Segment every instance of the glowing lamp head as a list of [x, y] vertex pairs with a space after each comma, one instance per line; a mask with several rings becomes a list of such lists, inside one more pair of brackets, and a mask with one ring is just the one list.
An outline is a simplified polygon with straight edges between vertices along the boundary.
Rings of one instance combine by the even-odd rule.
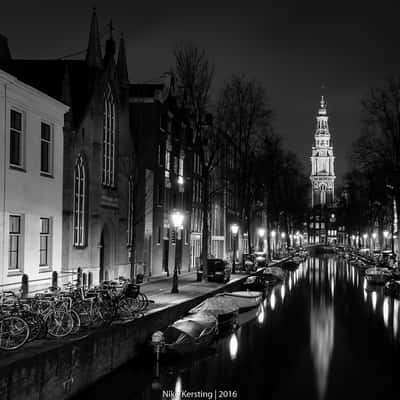
[[355, 240], [356, 236], [354, 235], [352, 235], [351, 238], [353, 240]]
[[171, 220], [173, 225], [176, 229], [181, 228], [184, 220], [184, 216], [183, 213], [179, 211], [176, 211], [171, 214]]
[[281, 235], [281, 237], [283, 240], [286, 236], [285, 232], [282, 232]]
[[183, 185], [184, 184], [184, 180], [183, 176], [179, 176], [177, 181], [179, 185]]
[[388, 238], [389, 234], [389, 233], [386, 229], [383, 233], [384, 238]]
[[363, 236], [364, 240], [368, 238], [368, 234], [364, 233], [366, 234], [363, 234]]
[[265, 233], [265, 229], [263, 228], [259, 228], [258, 231], [259, 238], [260, 236], [261, 238], [264, 237]]
[[236, 224], [232, 224], [231, 227], [231, 231], [233, 235], [237, 235], [237, 234], [239, 230], [239, 226]]
[[276, 232], [277, 231], [273, 230], [271, 232], [271, 237], [274, 238], [275, 238], [276, 234]]
[[372, 236], [373, 239], [376, 239], [377, 238], [377, 234], [375, 233], [373, 233]]

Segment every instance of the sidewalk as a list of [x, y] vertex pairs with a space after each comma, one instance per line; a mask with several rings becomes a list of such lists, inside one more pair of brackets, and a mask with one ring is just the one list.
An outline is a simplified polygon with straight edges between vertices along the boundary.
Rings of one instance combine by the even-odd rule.
[[231, 274], [231, 278], [229, 282], [225, 283], [220, 283], [203, 281], [199, 282], [196, 280], [197, 276], [196, 272], [188, 272], [178, 275], [178, 287], [179, 293], [175, 294], [171, 294], [172, 284], [172, 276], [154, 281], [147, 282], [141, 285], [141, 290], [150, 300], [154, 301], [149, 307], [145, 314], [153, 313], [169, 306], [175, 305], [209, 293], [222, 288], [227, 288], [246, 278], [249, 274]]

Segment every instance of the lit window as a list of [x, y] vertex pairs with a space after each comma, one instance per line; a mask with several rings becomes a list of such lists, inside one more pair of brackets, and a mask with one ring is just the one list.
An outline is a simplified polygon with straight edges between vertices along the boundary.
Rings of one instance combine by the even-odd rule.
[[40, 218], [40, 259], [39, 263], [40, 267], [46, 266], [46, 267], [50, 266], [50, 255], [51, 239], [51, 235], [50, 218]]
[[75, 164], [74, 173], [74, 196], [73, 219], [73, 242], [75, 247], [84, 247], [86, 244], [86, 179], [86, 170], [84, 161], [82, 155], [80, 155], [77, 160]]
[[41, 172], [47, 174], [52, 174], [52, 134], [50, 125], [42, 122], [41, 125]]
[[108, 84], [106, 91], [104, 101], [104, 109], [103, 154], [103, 160], [102, 181], [103, 185], [113, 187], [115, 184], [115, 127], [116, 123], [115, 112], [115, 104], [111, 88]]
[[9, 262], [8, 269], [11, 271], [19, 270], [22, 266], [22, 237], [21, 216], [15, 215], [10, 215], [9, 220]]
[[10, 116], [10, 164], [14, 166], [23, 167], [24, 138], [23, 125], [22, 113], [11, 109]]

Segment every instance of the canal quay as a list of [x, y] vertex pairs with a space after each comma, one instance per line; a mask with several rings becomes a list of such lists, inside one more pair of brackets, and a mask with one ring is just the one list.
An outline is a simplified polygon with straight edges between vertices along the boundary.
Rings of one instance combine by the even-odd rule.
[[162, 356], [158, 364], [151, 351], [145, 351], [138, 357], [77, 396], [73, 400], [93, 399], [126, 398], [138, 400], [199, 398], [278, 399], [304, 398], [309, 399], [376, 399], [391, 396], [396, 399], [400, 393], [398, 382], [399, 366], [399, 300], [383, 296], [382, 287], [369, 287], [359, 271], [347, 263], [345, 259], [333, 254], [326, 254], [311, 257], [301, 264], [297, 270], [289, 274], [284, 284], [277, 285], [267, 292], [259, 313], [252, 321], [219, 339], [214, 348], [205, 353], [198, 353], [189, 358], [171, 359]]

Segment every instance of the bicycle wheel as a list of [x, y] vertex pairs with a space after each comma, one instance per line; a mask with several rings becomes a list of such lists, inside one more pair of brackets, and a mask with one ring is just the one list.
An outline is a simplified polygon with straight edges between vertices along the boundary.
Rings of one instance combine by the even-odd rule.
[[43, 329], [42, 325], [44, 324], [43, 318], [38, 314], [31, 312], [26, 311], [28, 312], [24, 312], [22, 316], [24, 320], [28, 323], [30, 330], [28, 341], [32, 341], [38, 339]]
[[71, 333], [74, 324], [73, 319], [70, 312], [61, 308], [57, 309], [51, 311], [46, 317], [46, 321], [48, 333], [52, 336], [57, 337], [64, 337]]
[[142, 307], [141, 306], [141, 311], [145, 311], [148, 307], [149, 303], [148, 299], [146, 295], [142, 293], [139, 293], [138, 295], [140, 303], [141, 303]]
[[71, 332], [71, 334], [75, 334], [78, 333], [81, 327], [81, 320], [79, 314], [73, 309], [69, 311], [72, 317], [73, 321], [73, 328]]
[[137, 313], [141, 311], [141, 306], [139, 300], [136, 298], [128, 297], [124, 297], [119, 301], [118, 306], [118, 317], [121, 319], [126, 319], [130, 318], [135, 317]]
[[0, 319], [0, 349], [8, 351], [17, 349], [24, 345], [28, 340], [30, 331], [28, 323], [20, 317], [14, 316], [7, 316]]

